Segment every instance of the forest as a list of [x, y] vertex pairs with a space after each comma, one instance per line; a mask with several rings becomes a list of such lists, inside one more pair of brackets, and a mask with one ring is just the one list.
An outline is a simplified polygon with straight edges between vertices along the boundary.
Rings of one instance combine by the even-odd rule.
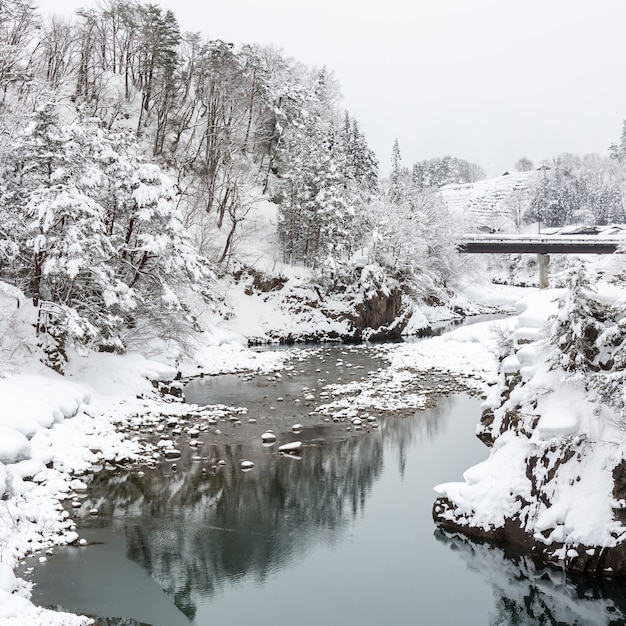
[[[334, 293], [356, 286], [365, 300], [372, 291], [408, 293], [415, 300], [445, 301], [453, 291], [463, 267], [454, 242], [469, 225], [443, 201], [438, 189], [449, 183], [470, 183], [485, 177], [481, 167], [450, 155], [404, 166], [398, 140], [390, 149], [389, 177], [383, 175], [354, 114], [341, 108], [340, 88], [329, 68], [309, 68], [268, 46], [237, 45], [181, 31], [172, 11], [133, 0], [107, 0], [94, 9], [80, 10], [70, 19], [43, 19], [31, 0], [0, 0], [0, 287], [19, 289], [39, 310], [38, 327], [50, 364], [61, 370], [67, 346], [78, 345], [102, 351], [122, 352], [154, 336], [184, 346], [191, 335], [202, 330], [197, 311], [220, 305], [215, 281], [251, 270], [240, 254], [255, 238], [251, 217], [263, 202], [275, 208], [276, 264], [307, 268], [317, 293]], [[538, 219], [551, 226], [580, 221], [603, 223], [624, 220], [624, 160], [626, 137], [606, 157], [563, 155], [538, 167], [535, 187], [510, 209], [518, 213], [517, 227]], [[528, 159], [519, 160], [520, 169], [535, 169]]]

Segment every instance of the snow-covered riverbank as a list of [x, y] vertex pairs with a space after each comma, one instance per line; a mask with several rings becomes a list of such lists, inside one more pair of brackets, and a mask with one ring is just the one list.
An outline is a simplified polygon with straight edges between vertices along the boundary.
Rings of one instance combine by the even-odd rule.
[[[0, 551], [3, 575], [0, 579], [0, 624], [84, 624], [83, 618], [65, 617], [36, 608], [27, 600], [28, 584], [15, 578], [11, 572], [20, 560], [30, 555], [46, 559], [46, 551], [55, 545], [79, 540], [71, 517], [61, 503], [71, 502], [71, 497], [85, 487], [80, 476], [92, 471], [94, 466], [136, 462], [145, 452], [135, 435], [125, 427], [138, 416], [159, 413], [164, 403], [151, 381], [172, 380], [179, 372], [184, 376], [243, 371], [269, 372], [279, 370], [289, 355], [287, 351], [253, 351], [241, 345], [233, 331], [216, 331], [191, 359], [169, 364], [147, 359], [138, 354], [117, 355], [101, 353], [72, 356], [64, 377], [39, 364], [34, 348], [27, 343], [28, 334], [25, 328], [33, 314], [25, 299], [16, 310], [11, 299], [5, 296], [3, 303], [8, 312], [5, 317], [15, 329], [14, 349], [19, 359], [4, 359], [4, 376], [0, 381], [3, 405], [0, 421], [0, 492]], [[428, 342], [380, 347], [390, 361], [390, 368], [379, 374], [374, 387], [386, 391], [384, 398], [389, 405], [405, 403], [414, 371], [435, 367], [465, 376], [478, 372], [490, 379], [495, 376], [494, 361], [483, 344], [471, 343], [474, 331], [455, 331], [458, 341], [436, 338]], [[336, 401], [320, 409], [328, 414], [344, 412], [346, 388], [337, 394]], [[510, 306], [519, 295], [501, 292], [496, 301]], [[7, 355], [11, 344], [5, 339], [3, 355]], [[416, 396], [414, 404], [417, 409], [425, 400]], [[358, 401], [363, 405], [367, 402], [365, 393]]]
[[272, 371], [280, 367], [286, 355], [279, 352], [253, 352], [224, 332], [209, 339], [193, 361], [173, 365], [149, 359], [137, 353], [118, 355], [103, 353], [72, 354], [63, 377], [41, 364], [32, 331], [36, 312], [31, 303], [16, 290], [5, 285], [0, 294], [0, 360], [2, 408], [0, 414], [0, 625], [53, 624], [73, 625], [86, 623], [86, 619], [44, 611], [33, 606], [27, 599], [29, 592], [28, 584], [14, 577], [13, 571], [19, 560], [29, 556], [45, 560], [47, 551], [55, 545], [79, 541], [74, 523], [62, 504], [85, 488], [80, 477], [102, 466], [136, 462], [144, 452], [137, 437], [122, 428], [131, 418], [159, 411], [164, 399], [154, 386], [154, 381], [172, 380], [179, 372], [190, 374], [244, 371]]
[[[269, 372], [280, 370], [289, 356], [289, 351], [253, 351], [232, 340], [233, 335], [223, 334], [221, 344], [217, 333], [192, 359], [167, 365], [138, 355], [91, 354], [72, 358], [64, 378], [30, 360], [28, 366], [2, 379], [3, 407], [0, 477], [3, 500], [0, 504], [0, 538], [3, 569], [0, 590], [0, 625], [83, 624], [85, 619], [45, 612], [28, 602], [28, 584], [13, 577], [12, 568], [29, 553], [43, 559], [50, 546], [80, 539], [61, 501], [71, 502], [72, 495], [84, 488], [81, 477], [95, 466], [135, 462], [146, 454], [129, 424], [143, 415], [158, 415], [164, 403], [151, 381], [170, 380], [178, 373], [187, 374], [252, 371]], [[498, 364], [503, 338], [511, 332], [526, 340], [534, 339], [554, 308], [559, 292], [499, 287], [484, 290], [481, 297], [488, 305], [517, 306], [519, 316], [464, 326], [438, 337], [415, 343], [381, 345], [379, 349], [390, 365], [379, 372], [371, 372], [367, 382], [328, 386], [333, 400], [316, 408], [321, 416], [347, 415], [352, 411], [377, 410], [382, 401], [386, 411], [401, 410], [402, 406], [424, 407], [425, 397], [414, 393], [414, 381], [421, 373], [437, 370], [484, 395], [491, 391], [487, 401], [494, 407], [493, 390], [501, 388]], [[478, 470], [468, 471], [465, 482], [441, 486], [438, 493], [476, 493], [476, 484], [482, 489], [488, 482], [496, 451], [492, 452], [477, 480], [471, 479]], [[511, 463], [506, 472], [499, 468], [499, 485], [513, 481], [519, 468]], [[483, 502], [492, 515], [502, 514], [494, 499], [475, 497], [472, 504]]]
[[501, 332], [499, 351], [500, 362], [497, 382], [490, 387], [478, 435], [492, 448], [486, 461], [464, 472], [464, 481], [436, 486], [438, 498], [433, 511], [435, 520], [445, 529], [460, 532], [477, 539], [504, 545], [516, 545], [538, 560], [574, 572], [606, 577], [626, 575], [625, 482], [623, 368], [625, 293], [615, 283], [589, 282], [582, 270], [573, 271], [569, 290], [546, 292], [532, 301], [526, 311], [510, 322], [508, 332]]

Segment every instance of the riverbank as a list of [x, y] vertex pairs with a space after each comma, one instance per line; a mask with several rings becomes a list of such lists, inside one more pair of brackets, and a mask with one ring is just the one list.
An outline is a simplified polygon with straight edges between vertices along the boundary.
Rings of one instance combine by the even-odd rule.
[[[31, 360], [22, 372], [0, 379], [0, 392], [3, 398], [3, 411], [0, 420], [0, 545], [0, 625], [58, 624], [70, 625], [87, 623], [84, 619], [44, 612], [28, 602], [29, 584], [15, 578], [12, 572], [19, 560], [27, 556], [46, 560], [46, 552], [56, 545], [80, 541], [73, 521], [63, 505], [84, 487], [81, 479], [98, 467], [138, 463], [152, 453], [132, 427], [132, 423], [152, 415], [161, 415], [162, 409], [172, 405], [166, 402], [152, 383], [174, 379], [177, 371], [174, 367], [133, 354], [121, 356], [106, 354], [92, 354], [81, 357], [75, 354], [64, 377]], [[271, 372], [281, 367], [283, 355], [269, 352], [260, 355], [236, 344], [220, 350], [223, 371], [238, 371]], [[218, 367], [215, 362], [206, 369], [213, 373]]]
[[573, 270], [568, 288], [535, 301], [500, 338], [498, 378], [490, 389], [478, 433], [491, 451], [486, 461], [465, 471], [462, 481], [436, 486], [437, 499], [433, 509], [434, 520], [445, 530], [503, 546], [513, 546], [535, 560], [572, 573], [608, 578], [626, 575], [625, 476], [623, 364], [623, 324], [626, 299], [622, 288], [615, 281], [590, 280], [583, 268]]
[[[137, 463], [162, 452], [155, 434], [147, 441], [141, 429], [157, 428], [164, 415], [184, 414], [188, 408], [176, 401], [166, 402], [153, 384], [183, 376], [244, 372], [271, 377], [290, 374], [284, 370], [289, 351], [250, 350], [240, 343], [232, 329], [214, 332], [210, 341], [199, 347], [192, 358], [160, 363], [137, 354], [117, 355], [103, 353], [71, 356], [64, 377], [41, 366], [33, 355], [0, 382], [5, 410], [1, 421], [0, 482], [3, 500], [0, 516], [0, 543], [4, 575], [0, 589], [0, 625], [58, 623], [59, 615], [48, 615], [27, 602], [28, 585], [10, 574], [18, 561], [28, 555], [45, 560], [47, 551], [56, 545], [80, 540], [70, 514], [63, 507], [83, 486], [81, 478], [99, 466]], [[434, 367], [449, 372], [449, 390], [468, 386], [480, 393], [484, 375], [493, 376], [492, 358], [483, 347], [477, 357], [476, 348], [463, 340], [449, 343], [442, 338], [433, 338], [430, 358], [423, 344], [379, 345], [381, 356], [390, 365], [366, 376], [367, 381], [324, 380], [326, 398], [317, 396], [310, 421], [341, 429], [344, 437], [353, 416], [407, 411], [428, 406], [429, 394], [415, 392], [415, 373]], [[218, 409], [228, 424], [217, 436], [232, 440], [257, 436], [260, 425], [244, 424], [245, 419], [231, 420], [232, 413]], [[511, 305], [518, 296], [511, 293], [500, 297], [501, 304]], [[63, 624], [84, 624], [84, 619], [67, 617]], [[272, 414], [262, 427], [272, 429]], [[307, 403], [304, 389], [299, 401]], [[232, 421], [239, 421], [243, 426], [235, 428]], [[446, 391], [435, 387], [432, 394]], [[28, 308], [20, 309], [27, 319]]]
[[[258, 440], [263, 431], [275, 430], [278, 445], [302, 439], [306, 455], [307, 437], [376, 437], [376, 421], [398, 418], [429, 406], [435, 396], [462, 390], [482, 396], [491, 410], [503, 417], [509, 407], [502, 404], [503, 381], [520, 372], [511, 366], [511, 346], [515, 344], [518, 361], [525, 358], [521, 347], [538, 338], [549, 314], [556, 311], [559, 292], [517, 289], [500, 296], [503, 302], [517, 301], [518, 316], [464, 326], [421, 342], [370, 345], [380, 358], [380, 367], [367, 372], [353, 367], [350, 359], [359, 346], [336, 346], [331, 355], [322, 345], [298, 348], [320, 361], [312, 380], [299, 380], [298, 358], [291, 349], [250, 349], [234, 341], [205, 346], [192, 357], [172, 364], [151, 361], [139, 355], [92, 354], [73, 358], [64, 378], [31, 362], [30, 371], [0, 381], [10, 416], [3, 427], [22, 427], [24, 439], [14, 438], [10, 458], [2, 466], [5, 513], [2, 517], [2, 581], [1, 626], [86, 625], [86, 618], [46, 612], [27, 601], [29, 583], [15, 579], [10, 569], [27, 554], [43, 560], [55, 545], [81, 541], [71, 514], [94, 469], [149, 466], [163, 462], [165, 451], [191, 445], [195, 437], [220, 447]], [[293, 380], [292, 390], [281, 397], [280, 407], [260, 404], [261, 419], [230, 402], [196, 409], [173, 398], [164, 398], [157, 387], [179, 376], [194, 377], [199, 384], [219, 373], [228, 373], [258, 384], [274, 386]], [[515, 487], [526, 474], [524, 466], [512, 462], [503, 436], [502, 442], [485, 451], [486, 461], [464, 473], [465, 482], [442, 485], [436, 490], [458, 506], [461, 497], [476, 507], [463, 518], [481, 523], [483, 513], [506, 520], [506, 497], [493, 486]], [[294, 433], [290, 406], [308, 409], [301, 423], [304, 433]], [[479, 538], [451, 516], [441, 525]], [[611, 500], [604, 491], [596, 489], [594, 511]], [[584, 481], [585, 489], [596, 487], [597, 472]], [[497, 303], [498, 288], [483, 296]], [[564, 396], [554, 396], [557, 414]], [[535, 351], [537, 364], [545, 355]], [[514, 335], [522, 346], [508, 341]], [[567, 497], [578, 497], [581, 493], [573, 491]], [[502, 362], [511, 370], [504, 374]]]

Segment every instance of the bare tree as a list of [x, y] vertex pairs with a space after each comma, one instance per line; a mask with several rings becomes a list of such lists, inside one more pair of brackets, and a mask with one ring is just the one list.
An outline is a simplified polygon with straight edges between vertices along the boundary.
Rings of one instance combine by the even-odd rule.
[[30, 0], [0, 0], [0, 88], [2, 92], [2, 101], [4, 102], [9, 86], [14, 83], [25, 80], [28, 74], [28, 65], [27, 61], [29, 50], [33, 43], [35, 37], [38, 20], [36, 15], [37, 3]]
[[525, 172], [534, 170], [534, 163], [528, 157], [522, 156], [515, 164], [515, 169], [520, 172]]

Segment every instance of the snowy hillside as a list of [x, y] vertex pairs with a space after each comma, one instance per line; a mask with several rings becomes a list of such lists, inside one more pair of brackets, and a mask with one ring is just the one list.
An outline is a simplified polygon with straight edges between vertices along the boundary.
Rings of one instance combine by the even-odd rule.
[[[110, 1], [65, 23], [41, 23], [34, 2], [0, 0], [0, 135], [0, 501], [0, 626], [85, 625], [86, 618], [53, 617], [29, 604], [29, 586], [12, 572], [30, 554], [44, 560], [51, 546], [80, 540], [70, 513], [87, 476], [98, 469], [160, 457], [160, 447], [137, 438], [140, 426], [155, 436], [164, 419], [187, 408], [164, 400], [156, 390], [181, 388], [180, 378], [238, 372], [277, 372], [285, 367], [286, 352], [247, 349], [251, 343], [386, 340], [428, 332], [436, 322], [514, 308], [525, 298], [526, 313], [511, 322], [480, 324], [419, 344], [393, 344], [389, 380], [411, 383], [419, 370], [473, 378], [489, 394], [494, 447], [487, 464], [466, 473], [466, 482], [439, 487], [452, 523], [462, 515], [494, 525], [524, 496], [530, 536], [537, 532], [549, 558], [590, 563], [586, 549], [609, 548], [623, 543], [623, 563], [593, 560], [594, 571], [626, 571], [626, 520], [626, 512], [626, 477], [623, 431], [610, 421], [626, 412], [626, 310], [620, 254], [597, 261], [591, 284], [602, 282], [598, 304], [581, 288], [565, 310], [593, 333], [590, 362], [578, 366], [576, 349], [561, 351], [561, 336], [589, 350], [564, 314], [550, 341], [538, 331], [556, 306], [554, 286], [567, 291], [558, 260], [551, 262], [552, 292], [491, 285], [489, 280], [530, 285], [531, 261], [457, 253], [464, 231], [520, 232], [533, 215], [546, 226], [625, 223], [626, 143], [616, 160], [563, 158], [550, 163], [550, 169], [508, 174], [474, 183], [445, 185], [423, 169], [403, 167], [397, 141], [389, 180], [380, 181], [377, 160], [354, 115], [338, 106], [340, 88], [328, 69], [308, 68], [268, 46], [234, 45], [181, 31], [173, 13], [148, 3]], [[557, 461], [566, 469], [553, 484], [552, 510], [533, 500], [540, 473], [532, 474], [552, 438], [563, 442]], [[594, 536], [582, 509], [592, 502], [603, 515], [602, 537]], [[579, 481], [574, 453], [593, 466]], [[456, 158], [431, 159], [433, 165], [472, 166]], [[590, 322], [582, 313], [590, 301], [598, 315]], [[515, 450], [522, 484], [511, 477]], [[611, 394], [623, 402], [609, 408]], [[564, 549], [576, 541], [576, 556]], [[555, 361], [563, 352], [572, 362]], [[586, 388], [585, 374], [597, 384]]]
[[495, 178], [464, 184], [450, 184], [441, 188], [440, 192], [448, 208], [464, 219], [471, 230], [484, 229], [515, 232], [516, 224], [520, 224], [522, 215], [532, 191], [537, 183], [541, 174], [537, 169], [529, 172], [506, 173]]

